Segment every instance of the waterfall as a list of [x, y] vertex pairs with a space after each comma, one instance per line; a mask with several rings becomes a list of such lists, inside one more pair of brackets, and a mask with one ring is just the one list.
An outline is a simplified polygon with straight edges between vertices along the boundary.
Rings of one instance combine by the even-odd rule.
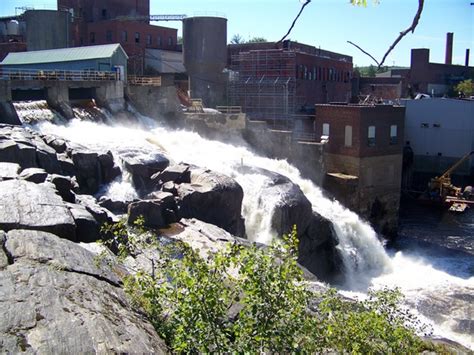
[[[271, 228], [271, 217], [275, 201], [261, 198], [261, 193], [269, 184], [268, 178], [256, 170], [239, 169], [242, 165], [263, 168], [286, 176], [299, 186], [311, 203], [314, 211], [332, 221], [339, 240], [339, 247], [344, 263], [347, 282], [342, 289], [365, 293], [368, 287], [400, 287], [407, 298], [407, 304], [416, 309], [433, 325], [435, 334], [453, 339], [469, 347], [473, 347], [472, 329], [461, 329], [465, 319], [472, 324], [472, 296], [474, 292], [473, 262], [469, 261], [444, 260], [455, 268], [454, 272], [445, 266], [435, 265], [436, 260], [429, 255], [404, 252], [388, 254], [372, 228], [356, 214], [343, 207], [340, 203], [325, 197], [321, 189], [310, 181], [301, 177], [299, 171], [284, 160], [269, 159], [257, 155], [238, 138], [233, 142], [224, 143], [206, 139], [193, 132], [167, 130], [149, 119], [136, 114], [139, 122], [125, 126], [118, 124], [109, 116], [109, 125], [93, 122], [87, 117], [80, 118], [84, 113], [77, 109], [76, 114], [79, 118], [62, 125], [55, 125], [48, 119], [32, 127], [42, 132], [56, 135], [98, 151], [111, 150], [119, 164], [121, 155], [132, 154], [151, 154], [157, 149], [156, 145], [149, 143], [147, 139], [158, 142], [166, 155], [176, 163], [184, 162], [208, 168], [232, 177], [242, 186], [244, 193], [242, 212], [246, 222], [246, 231], [251, 240], [267, 243], [277, 235]], [[138, 197], [127, 175], [123, 174], [122, 178], [105, 187], [101, 193], [116, 199], [129, 200]], [[16, 104], [17, 109], [25, 111], [38, 109], [36, 105], [24, 106]], [[52, 112], [44, 112], [45, 118], [51, 117]], [[23, 112], [20, 117], [28, 117], [29, 112]]]

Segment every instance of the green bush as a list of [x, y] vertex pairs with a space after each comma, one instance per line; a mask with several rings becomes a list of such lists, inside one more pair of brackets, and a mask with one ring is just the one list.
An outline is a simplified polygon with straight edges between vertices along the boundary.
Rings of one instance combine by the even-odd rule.
[[[126, 278], [125, 286], [134, 303], [142, 308], [160, 335], [174, 352], [263, 352], [274, 353], [332, 351], [358, 353], [417, 353], [429, 347], [414, 333], [419, 327], [412, 315], [400, 307], [401, 292], [394, 290], [372, 291], [366, 301], [354, 302], [343, 299], [333, 290], [320, 294], [310, 291], [297, 262], [297, 236], [295, 231], [267, 247], [245, 246], [238, 243], [229, 244], [223, 249], [203, 258], [194, 250], [184, 243], [153, 243], [153, 247], [159, 248], [159, 261], [154, 260], [152, 274], [141, 271]], [[125, 227], [121, 225], [118, 232], [108, 240], [120, 245], [123, 241], [136, 241], [138, 238], [124, 238]], [[137, 248], [125, 242], [118, 249], [131, 251]]]

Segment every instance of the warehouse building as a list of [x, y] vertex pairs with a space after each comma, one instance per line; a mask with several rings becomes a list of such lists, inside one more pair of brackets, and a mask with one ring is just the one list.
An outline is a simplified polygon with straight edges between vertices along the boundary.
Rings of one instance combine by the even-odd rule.
[[9, 53], [5, 59], [0, 63], [0, 67], [5, 71], [20, 70], [54, 70], [108, 72], [114, 71], [118, 73], [121, 79], [126, 78], [127, 72], [127, 63], [128, 57], [124, 50], [120, 44], [103, 45], [45, 50], [25, 52]]

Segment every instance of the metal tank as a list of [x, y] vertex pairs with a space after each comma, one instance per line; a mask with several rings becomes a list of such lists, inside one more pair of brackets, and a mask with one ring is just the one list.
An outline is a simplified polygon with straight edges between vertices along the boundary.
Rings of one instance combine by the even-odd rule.
[[226, 87], [226, 78], [223, 72], [227, 62], [227, 19], [222, 17], [216, 17], [200, 16], [187, 18], [183, 19], [183, 48], [184, 64], [189, 76], [190, 83], [189, 87], [192, 98], [201, 98], [205, 106], [210, 107], [214, 107], [220, 104], [224, 104]]
[[30, 10], [25, 12], [24, 16], [26, 24], [27, 51], [52, 49], [61, 48], [65, 48], [69, 46], [68, 35], [71, 26], [70, 19], [70, 13], [66, 11], [46, 10]]

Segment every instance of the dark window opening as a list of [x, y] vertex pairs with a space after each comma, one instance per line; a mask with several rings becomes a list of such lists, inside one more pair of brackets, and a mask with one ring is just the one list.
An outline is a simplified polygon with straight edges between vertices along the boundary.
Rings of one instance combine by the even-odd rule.
[[90, 35], [90, 43], [95, 43], [95, 32], [91, 32]]
[[168, 44], [170, 47], [173, 46], [173, 38], [170, 36], [168, 39]]
[[152, 43], [152, 37], [149, 33], [147, 36], [146, 43], [147, 45], [151, 45]]
[[158, 36], [157, 41], [157, 43], [158, 47], [162, 47], [162, 40], [161, 36]]
[[121, 41], [123, 42], [127, 42], [128, 40], [128, 38], [127, 31], [122, 31], [121, 37]]
[[101, 13], [102, 19], [106, 19], [107, 17], [107, 11], [106, 9], [102, 9]]
[[106, 40], [109, 44], [110, 43], [113, 41], [112, 31], [111, 30], [107, 30], [106, 35]]
[[140, 43], [140, 33], [136, 32], [135, 35], [135, 43]]

